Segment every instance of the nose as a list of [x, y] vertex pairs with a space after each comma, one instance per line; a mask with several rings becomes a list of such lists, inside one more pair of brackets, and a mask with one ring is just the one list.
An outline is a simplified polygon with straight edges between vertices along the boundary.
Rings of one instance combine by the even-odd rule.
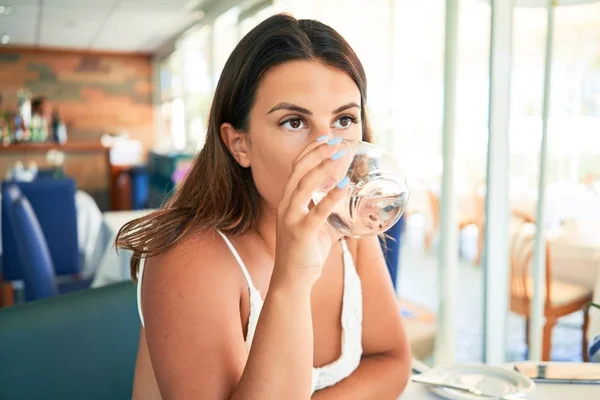
[[333, 133], [329, 127], [315, 127], [311, 133], [311, 139], [315, 139], [321, 141], [325, 141], [330, 139], [334, 137]]

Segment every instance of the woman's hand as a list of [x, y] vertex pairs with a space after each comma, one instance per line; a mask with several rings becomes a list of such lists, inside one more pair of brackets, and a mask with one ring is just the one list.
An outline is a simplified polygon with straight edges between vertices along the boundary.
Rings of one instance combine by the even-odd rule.
[[[278, 283], [282, 280], [287, 284], [312, 286], [320, 276], [323, 265], [334, 242], [343, 236], [327, 223], [327, 218], [342, 199], [347, 190], [349, 179], [344, 177], [351, 160], [349, 152], [341, 142], [341, 138], [333, 138], [328, 141], [324, 136], [323, 139], [310, 143], [300, 154], [293, 164], [292, 171], [286, 186], [278, 209], [275, 266], [273, 274], [274, 281]], [[316, 205], [311, 201], [314, 193], [325, 186], [333, 187], [323, 199]]]

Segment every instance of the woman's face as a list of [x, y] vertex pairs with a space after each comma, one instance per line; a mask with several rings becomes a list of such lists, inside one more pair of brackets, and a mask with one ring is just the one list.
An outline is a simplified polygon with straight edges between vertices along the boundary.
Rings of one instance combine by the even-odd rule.
[[243, 142], [247, 166], [251, 167], [253, 178], [260, 194], [269, 208], [277, 207], [294, 161], [302, 150], [311, 142], [324, 135], [354, 140], [362, 140], [361, 97], [357, 85], [347, 73], [315, 61], [294, 61], [285, 63], [272, 69], [264, 75], [257, 90], [255, 103], [250, 114], [249, 131], [240, 138]]

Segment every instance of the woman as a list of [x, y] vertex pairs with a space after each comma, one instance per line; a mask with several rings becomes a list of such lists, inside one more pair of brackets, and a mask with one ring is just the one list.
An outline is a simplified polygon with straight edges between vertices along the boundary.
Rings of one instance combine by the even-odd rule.
[[[143, 326], [134, 381], [135, 399], [309, 399], [396, 399], [408, 380], [411, 356], [377, 237], [345, 241], [327, 224], [327, 216], [344, 195], [348, 181], [335, 173], [343, 155], [340, 138], [371, 140], [365, 109], [366, 80], [364, 71], [354, 52], [336, 31], [318, 22], [277, 15], [263, 22], [240, 41], [224, 67], [213, 101], [205, 146], [196, 159], [188, 176], [167, 207], [124, 226], [117, 239], [118, 247], [133, 250], [132, 275], [138, 282], [138, 298]], [[313, 191], [327, 180], [334, 189], [315, 207], [311, 201]]]

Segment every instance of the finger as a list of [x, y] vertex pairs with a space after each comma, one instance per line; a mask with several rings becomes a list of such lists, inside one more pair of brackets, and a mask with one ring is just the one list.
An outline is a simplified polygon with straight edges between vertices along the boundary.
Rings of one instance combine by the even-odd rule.
[[304, 175], [297, 184], [291, 196], [288, 211], [300, 214], [304, 214], [308, 211], [308, 207], [315, 194], [321, 195], [330, 191], [346, 175], [349, 166], [352, 160], [351, 154], [348, 154], [344, 149], [340, 149], [328, 159], [322, 162]]
[[306, 217], [306, 223], [309, 229], [318, 229], [326, 222], [328, 217], [333, 213], [336, 208], [345, 197], [348, 192], [350, 180], [348, 177], [344, 177], [335, 188], [330, 191], [316, 206], [312, 208]]
[[314, 143], [306, 148], [296, 160], [293, 164], [291, 173], [286, 184], [280, 201], [280, 205], [286, 208], [289, 206], [291, 196], [300, 180], [305, 174], [335, 153], [340, 148], [341, 139], [335, 138], [326, 142]]

